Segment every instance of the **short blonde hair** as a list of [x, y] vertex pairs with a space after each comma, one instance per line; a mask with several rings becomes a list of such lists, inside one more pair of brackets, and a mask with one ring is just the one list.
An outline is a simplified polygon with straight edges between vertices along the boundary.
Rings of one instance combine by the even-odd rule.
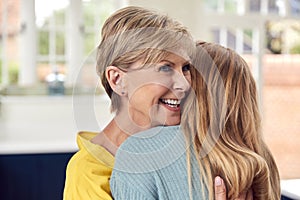
[[115, 66], [125, 71], [132, 64], [138, 61], [143, 61], [143, 64], [158, 62], [169, 53], [178, 53], [178, 47], [185, 51], [189, 52], [193, 44], [191, 36], [185, 27], [178, 22], [165, 15], [140, 7], [130, 6], [121, 9], [112, 14], [105, 22], [102, 29], [102, 39], [97, 52], [97, 72], [100, 77], [104, 88], [111, 99], [111, 112], [118, 111], [120, 107], [120, 97], [113, 92], [105, 75], [105, 70], [107, 66]]

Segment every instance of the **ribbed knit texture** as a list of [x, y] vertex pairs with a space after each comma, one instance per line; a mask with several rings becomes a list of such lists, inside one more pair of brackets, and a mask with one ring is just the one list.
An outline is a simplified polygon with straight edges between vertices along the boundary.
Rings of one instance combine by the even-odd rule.
[[192, 180], [193, 184], [192, 189], [192, 199], [189, 195], [189, 190], [186, 160], [186, 147], [184, 135], [181, 131], [179, 126], [159, 126], [134, 135], [128, 138], [120, 147], [115, 158], [115, 164], [110, 183], [111, 190], [113, 197], [117, 200], [121, 199], [132, 200], [155, 199], [168, 200], [202, 199], [202, 188], [200, 187], [199, 172], [196, 161], [195, 156], [192, 156], [193, 175]]

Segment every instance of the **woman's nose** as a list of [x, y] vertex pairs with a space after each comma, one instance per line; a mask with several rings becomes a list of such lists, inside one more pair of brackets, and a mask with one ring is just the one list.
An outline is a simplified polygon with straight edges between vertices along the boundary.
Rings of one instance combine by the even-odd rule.
[[181, 72], [175, 71], [173, 78], [173, 89], [177, 91], [180, 91], [185, 92], [189, 90], [190, 88], [190, 83], [187, 78], [189, 78]]

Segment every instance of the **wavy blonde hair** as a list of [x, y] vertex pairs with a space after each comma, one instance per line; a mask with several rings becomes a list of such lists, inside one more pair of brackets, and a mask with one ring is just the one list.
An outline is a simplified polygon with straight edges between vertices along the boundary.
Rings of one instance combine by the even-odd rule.
[[[223, 47], [217, 44], [202, 42], [197, 42], [197, 49], [194, 61], [195, 68], [192, 69], [192, 85], [193, 91], [188, 97], [185, 104], [185, 108], [182, 114], [182, 127], [184, 132], [188, 138], [189, 145], [192, 145], [196, 153], [203, 187], [207, 189], [210, 199], [214, 199], [214, 187], [213, 179], [217, 176], [221, 176], [225, 182], [229, 199], [237, 198], [240, 193], [253, 189], [253, 199], [266, 200], [280, 200], [280, 185], [278, 169], [271, 153], [263, 140], [261, 128], [261, 120], [257, 97], [257, 91], [255, 81], [247, 64], [239, 55], [232, 50]], [[188, 153], [188, 167], [191, 166], [190, 157]], [[189, 177], [193, 173], [190, 167], [189, 171]]]

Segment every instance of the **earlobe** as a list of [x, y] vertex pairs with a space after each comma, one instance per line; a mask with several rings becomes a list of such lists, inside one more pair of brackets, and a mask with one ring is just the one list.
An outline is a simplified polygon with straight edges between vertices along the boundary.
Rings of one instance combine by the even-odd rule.
[[105, 74], [107, 79], [113, 91], [121, 96], [124, 96], [126, 94], [124, 84], [121, 83], [123, 83], [123, 79], [125, 74], [125, 72], [124, 72], [118, 68], [114, 66], [107, 66]]

